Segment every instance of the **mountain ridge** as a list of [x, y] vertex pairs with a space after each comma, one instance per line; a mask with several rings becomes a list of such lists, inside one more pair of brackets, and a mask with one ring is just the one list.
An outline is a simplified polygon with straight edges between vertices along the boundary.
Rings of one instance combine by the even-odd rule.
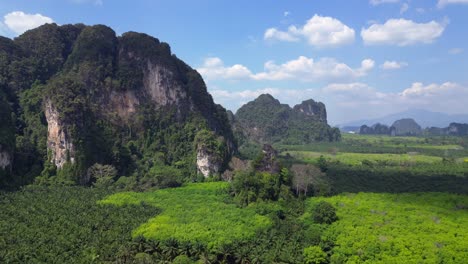
[[383, 116], [379, 118], [369, 119], [364, 119], [346, 122], [338, 125], [337, 126], [341, 128], [346, 127], [354, 127], [364, 125], [371, 126], [377, 123], [383, 124], [389, 126], [395, 121], [401, 119], [407, 118], [411, 118], [415, 120], [422, 128], [431, 127], [448, 127], [452, 122], [461, 123], [468, 123], [468, 114], [450, 114], [439, 112], [434, 112], [422, 109], [410, 109], [408, 110]]

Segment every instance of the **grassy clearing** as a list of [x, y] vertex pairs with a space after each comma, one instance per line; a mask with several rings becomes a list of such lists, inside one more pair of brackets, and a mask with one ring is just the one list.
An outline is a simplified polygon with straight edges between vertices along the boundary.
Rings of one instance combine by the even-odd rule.
[[197, 183], [178, 188], [165, 189], [152, 192], [138, 193], [133, 192], [117, 193], [106, 198], [99, 203], [104, 204], [111, 204], [121, 206], [131, 204], [147, 204], [160, 208], [163, 212], [139, 227], [133, 232], [133, 236], [141, 235], [148, 239], [165, 240], [173, 238], [180, 242], [201, 242], [210, 248], [214, 248], [240, 240], [247, 240], [254, 237], [257, 231], [270, 227], [272, 222], [268, 217], [257, 214], [253, 206], [241, 209], [234, 204], [225, 202], [229, 199], [226, 190], [229, 185], [224, 182], [214, 182], [210, 183]]
[[434, 163], [443, 161], [440, 157], [416, 154], [390, 154], [358, 153], [338, 153], [335, 155], [322, 153], [318, 152], [304, 151], [287, 151], [283, 154], [288, 154], [295, 158], [306, 162], [315, 163], [317, 162], [317, 158], [323, 155], [327, 159], [334, 161], [339, 161], [346, 164], [353, 165], [361, 165], [362, 161], [366, 160], [374, 162], [388, 162], [396, 164], [427, 163]]
[[[323, 237], [334, 241], [335, 247], [333, 248], [332, 263], [465, 263], [468, 258], [468, 195], [461, 195], [441, 193], [387, 194], [367, 193], [359, 193], [357, 194], [346, 194], [325, 198], [309, 198], [306, 205], [310, 208], [320, 200], [326, 200], [336, 207], [339, 220], [331, 225]], [[313, 225], [310, 222], [311, 216], [307, 213], [302, 217], [308, 225]]]

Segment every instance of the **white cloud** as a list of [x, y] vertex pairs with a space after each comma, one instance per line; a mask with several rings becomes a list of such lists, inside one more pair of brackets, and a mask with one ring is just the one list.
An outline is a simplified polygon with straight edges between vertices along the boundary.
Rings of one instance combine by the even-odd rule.
[[409, 4], [407, 3], [403, 3], [400, 9], [400, 14], [403, 14], [409, 10]]
[[400, 96], [407, 99], [411, 99], [418, 98], [416, 99], [427, 98], [436, 98], [442, 96], [442, 98], [448, 96], [453, 98], [450, 99], [456, 99], [451, 96], [457, 97], [461, 95], [460, 93], [464, 94], [468, 94], [468, 90], [464, 87], [463, 87], [456, 83], [448, 82], [441, 84], [435, 84], [435, 83], [424, 86], [424, 84], [419, 82], [415, 82], [417, 83], [413, 83], [411, 87], [406, 89], [402, 91], [399, 95]]
[[449, 50], [449, 54], [455, 55], [463, 53], [464, 50], [460, 48], [453, 48]]
[[307, 21], [302, 27], [290, 26], [287, 31], [281, 31], [275, 28], [270, 28], [265, 31], [264, 38], [266, 40], [293, 41], [297, 41], [301, 38], [307, 40], [308, 44], [318, 47], [329, 47], [345, 45], [353, 42], [355, 37], [355, 31], [335, 18], [315, 15]]
[[288, 32], [286, 32], [280, 31], [275, 28], [270, 28], [266, 30], [264, 34], [264, 39], [273, 39], [281, 41], [290, 42], [296, 42], [300, 40], [297, 36]]
[[233, 79], [238, 80], [251, 78], [252, 74], [248, 68], [242, 65], [238, 64], [229, 67], [225, 67], [223, 62], [220, 58], [214, 57], [209, 58], [205, 59], [203, 66], [197, 69], [200, 74], [207, 79]]
[[21, 34], [28, 30], [35, 28], [47, 23], [51, 23], [55, 22], [50, 18], [39, 14], [27, 14], [21, 11], [15, 11], [10, 13], [9, 13], [4, 16], [4, 23], [9, 29], [17, 34]]
[[291, 14], [290, 11], [285, 11], [283, 14], [284, 17], [287, 17]]
[[402, 68], [408, 66], [408, 63], [404, 62], [390, 61], [385, 61], [380, 67], [385, 70], [394, 70]]
[[379, 4], [393, 3], [397, 3], [401, 0], [370, 0], [369, 3], [374, 6], [381, 5]]
[[264, 72], [253, 73], [245, 66], [238, 64], [226, 67], [220, 58], [208, 58], [201, 67], [197, 69], [207, 80], [219, 79], [235, 80], [248, 79], [260, 81], [266, 80], [270, 81], [293, 80], [308, 82], [323, 80], [332, 80], [334, 81], [355, 79], [366, 75], [375, 67], [375, 62], [370, 59], [363, 60], [359, 68], [353, 68], [332, 58], [322, 58], [316, 61], [312, 58], [301, 56], [296, 59], [288, 61], [282, 64], [277, 64], [273, 61], [267, 61], [264, 65]]
[[468, 0], [439, 0], [437, 6], [439, 8], [443, 8], [447, 5], [452, 4], [468, 4]]
[[440, 23], [435, 21], [431, 21], [427, 23], [416, 23], [410, 20], [402, 19], [390, 19], [384, 24], [372, 24], [369, 28], [361, 30], [361, 35], [366, 45], [388, 45], [407, 46], [422, 43], [426, 44], [434, 42], [437, 38], [441, 36], [446, 26], [446, 23]]

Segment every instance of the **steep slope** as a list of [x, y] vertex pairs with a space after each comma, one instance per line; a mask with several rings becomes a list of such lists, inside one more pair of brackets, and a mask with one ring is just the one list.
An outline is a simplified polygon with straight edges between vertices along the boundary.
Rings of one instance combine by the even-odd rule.
[[281, 104], [278, 100], [268, 94], [263, 94], [256, 99], [242, 106], [236, 113], [232, 122], [240, 143], [251, 141], [259, 143], [276, 143], [281, 142], [287, 144], [300, 144], [309, 143], [315, 141], [335, 141], [340, 139], [340, 134], [338, 130], [330, 127], [327, 123], [326, 110], [323, 103], [317, 103], [312, 100], [307, 100], [292, 108], [285, 104]]
[[443, 128], [435, 127], [431, 127], [424, 130], [425, 135], [441, 135], [462, 136], [467, 136], [468, 134], [468, 124], [456, 123], [452, 123], [447, 127]]
[[401, 119], [394, 122], [390, 128], [390, 134], [393, 136], [412, 136], [421, 135], [422, 133], [421, 127], [412, 119], [408, 118], [404, 119]]
[[[36, 176], [41, 173], [46, 178], [56, 174], [55, 167], [59, 176], [63, 174], [71, 175], [68, 180], [79, 182], [88, 167], [95, 163], [112, 164], [123, 174], [137, 173], [139, 178], [149, 176], [151, 168], [157, 166], [175, 165], [187, 175], [195, 175], [197, 170], [205, 176], [220, 172], [236, 147], [225, 109], [215, 104], [199, 74], [171, 53], [169, 45], [143, 33], [127, 32], [118, 38], [112, 29], [103, 25], [87, 26], [81, 24], [58, 26], [54, 24], [47, 24], [36, 29], [28, 31], [14, 40], [0, 39], [0, 54], [13, 54], [5, 57], [0, 80], [4, 80], [6, 94], [13, 98], [15, 111], [20, 118], [17, 138], [21, 137], [17, 155], [21, 156], [26, 148], [28, 153], [36, 156], [19, 157], [14, 169], [18, 175], [27, 174]], [[196, 167], [197, 159], [203, 159], [204, 168]]]

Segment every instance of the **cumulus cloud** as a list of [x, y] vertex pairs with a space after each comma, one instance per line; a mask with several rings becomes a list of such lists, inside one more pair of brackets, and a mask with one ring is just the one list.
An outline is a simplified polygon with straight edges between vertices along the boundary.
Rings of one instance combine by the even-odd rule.
[[291, 26], [285, 31], [278, 30], [277, 28], [270, 28], [265, 31], [264, 36], [264, 40], [293, 41], [298, 41], [301, 39], [305, 39], [308, 43], [310, 45], [318, 47], [328, 47], [339, 46], [352, 43], [355, 37], [355, 31], [337, 19], [330, 17], [316, 15], [311, 18], [301, 27]]
[[248, 79], [260, 81], [265, 80], [271, 81], [294, 80], [308, 82], [323, 80], [334, 80], [332, 81], [355, 79], [366, 75], [375, 67], [375, 62], [369, 58], [362, 61], [360, 67], [353, 68], [332, 58], [322, 58], [316, 61], [312, 58], [301, 56], [296, 59], [288, 61], [282, 64], [277, 64], [273, 61], [267, 61], [264, 65], [264, 71], [256, 73], [252, 73], [248, 68], [242, 65], [238, 64], [231, 66], [225, 66], [220, 58], [208, 58], [201, 67], [197, 69], [203, 77], [209, 80], [218, 79], [233, 80]]
[[369, 3], [374, 6], [381, 5], [379, 4], [393, 3], [397, 3], [401, 0], [370, 0]]
[[32, 29], [47, 23], [51, 23], [55, 22], [50, 18], [39, 14], [27, 14], [21, 11], [15, 11], [10, 13], [9, 13], [4, 16], [4, 25], [10, 30], [17, 34], [21, 34], [28, 30]]
[[398, 95], [408, 99], [413, 98], [436, 98], [440, 96], [445, 97], [450, 96], [448, 97], [453, 97], [453, 96], [457, 97], [463, 94], [468, 95], [467, 89], [456, 83], [451, 82], [447, 82], [442, 84], [438, 84], [432, 83], [434, 84], [425, 85], [419, 82], [417, 82], [412, 84], [412, 86], [402, 91], [402, 92]]
[[372, 24], [369, 28], [361, 30], [361, 35], [366, 45], [390, 45], [405, 46], [423, 43], [424, 44], [432, 43], [441, 36], [446, 26], [446, 23], [440, 23], [435, 21], [431, 21], [427, 23], [417, 23], [410, 20], [402, 19], [391, 19], [382, 24]]
[[213, 57], [205, 59], [203, 66], [197, 69], [200, 74], [207, 79], [233, 79], [238, 80], [251, 78], [252, 74], [248, 68], [240, 64], [236, 64], [232, 66], [226, 67], [221, 59], [216, 57]]
[[408, 66], [408, 63], [404, 62], [390, 61], [385, 61], [380, 67], [385, 70], [394, 70], [402, 68]]
[[468, 4], [468, 0], [439, 0], [437, 6], [439, 8], [443, 8], [448, 5], [451, 4]]
[[264, 39], [271, 39], [288, 42], [296, 42], [300, 40], [299, 37], [295, 36], [295, 35], [288, 32], [279, 31], [278, 29], [274, 28], [270, 28], [266, 30], [264, 34]]

